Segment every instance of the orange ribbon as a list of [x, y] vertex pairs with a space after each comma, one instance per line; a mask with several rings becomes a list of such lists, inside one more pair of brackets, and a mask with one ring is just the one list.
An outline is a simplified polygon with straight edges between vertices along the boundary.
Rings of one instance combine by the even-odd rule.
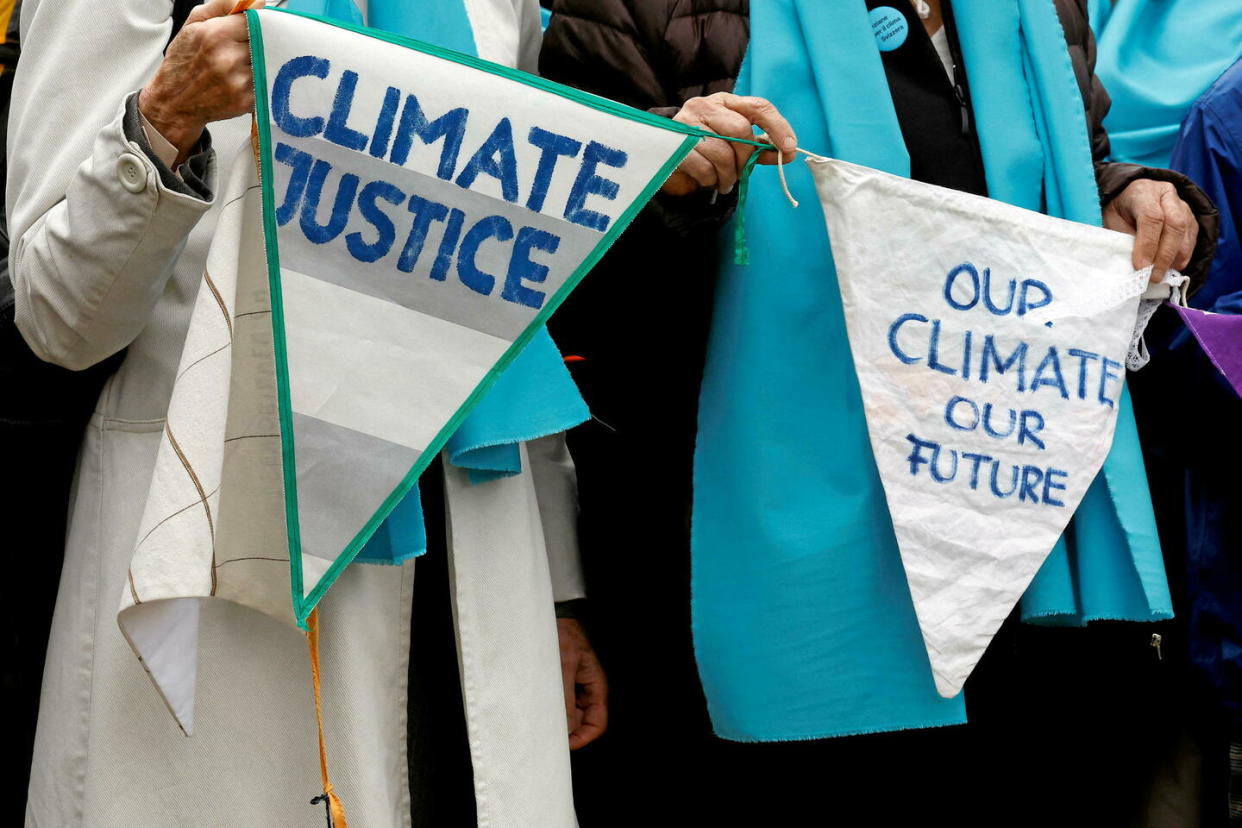
[[318, 732], [319, 754], [323, 787], [323, 794], [327, 797], [330, 819], [332, 828], [348, 828], [344, 807], [339, 797], [335, 792], [329, 776], [321, 699], [321, 681], [320, 674], [318, 609], [314, 609], [308, 618], [307, 635], [310, 654], [315, 710]]

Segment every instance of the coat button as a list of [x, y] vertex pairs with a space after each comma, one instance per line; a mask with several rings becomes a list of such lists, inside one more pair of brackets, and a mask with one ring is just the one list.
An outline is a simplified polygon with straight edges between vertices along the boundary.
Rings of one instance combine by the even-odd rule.
[[127, 153], [121, 155], [117, 161], [116, 170], [119, 181], [130, 192], [139, 193], [146, 189], [147, 183], [147, 175], [145, 167], [136, 156]]

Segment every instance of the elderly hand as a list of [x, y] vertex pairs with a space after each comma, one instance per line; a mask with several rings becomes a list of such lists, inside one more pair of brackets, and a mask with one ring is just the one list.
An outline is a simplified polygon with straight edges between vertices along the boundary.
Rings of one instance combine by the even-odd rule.
[[[154, 77], [140, 92], [138, 106], [141, 113], [178, 151], [177, 165], [185, 160], [207, 124], [252, 112], [254, 102], [248, 32], [245, 15], [231, 13], [241, 4], [234, 0], [207, 0], [189, 14], [185, 24], [166, 50], [165, 57]], [[260, 0], [249, 6], [258, 9], [264, 3]]]
[[[696, 126], [723, 136], [757, 140], [751, 125], [756, 125], [765, 131], [771, 144], [782, 148], [782, 163], [793, 161], [797, 140], [790, 126], [774, 105], [764, 98], [740, 96], [727, 93], [689, 99], [673, 119], [679, 122]], [[671, 195], [687, 195], [701, 188], [715, 189], [722, 193], [729, 193], [737, 182], [740, 172], [756, 147], [712, 138], [703, 138], [664, 185], [662, 191]], [[766, 150], [758, 163], [775, 164], [777, 159], [775, 152]]]
[[1197, 241], [1199, 227], [1192, 210], [1177, 194], [1176, 189], [1171, 183], [1140, 178], [1128, 185], [1103, 211], [1104, 227], [1135, 236], [1132, 258], [1132, 263], [1136, 270], [1152, 264], [1151, 283], [1159, 282], [1170, 268], [1181, 270], [1189, 264]]
[[569, 734], [569, 748], [573, 750], [583, 747], [602, 735], [607, 726], [607, 681], [604, 671], [579, 621], [571, 618], [559, 618], [557, 624]]

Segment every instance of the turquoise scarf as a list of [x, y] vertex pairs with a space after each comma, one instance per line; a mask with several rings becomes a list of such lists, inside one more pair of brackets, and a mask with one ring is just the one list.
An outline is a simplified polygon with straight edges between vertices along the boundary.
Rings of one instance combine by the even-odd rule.
[[[467, 471], [475, 483], [521, 472], [518, 443], [564, 431], [589, 419], [589, 412], [547, 331], [542, 329], [486, 394], [446, 445], [447, 461]], [[406, 36], [471, 55], [478, 55], [473, 33], [462, 0], [438, 0], [434, 3], [405, 0], [368, 0], [366, 22], [352, 0], [293, 0], [286, 6], [291, 10], [329, 17]], [[425, 553], [427, 542], [418, 487], [413, 488], [379, 528], [354, 561], [366, 563], [396, 564]]]
[[1105, 123], [1111, 139], [1113, 160], [1167, 168], [1182, 122], [1193, 104], [1242, 54], [1242, 4], [1237, 0], [1116, 0], [1093, 0], [1091, 21], [1098, 43], [1096, 72], [1112, 99], [1112, 107]]
[[[722, 268], [701, 398], [692, 537], [693, 620], [697, 659], [715, 729], [724, 738], [745, 741], [803, 739], [964, 723], [964, 700], [937, 696], [869, 445], [828, 242], [810, 173], [798, 163], [788, 170], [789, 186], [804, 207], [791, 210], [773, 173], [755, 174], [743, 212], [752, 263]], [[1082, 102], [1052, 0], [957, 0], [954, 4], [991, 197], [1098, 226], [1101, 217]], [[909, 161], [863, 1], [755, 0], [751, 7], [751, 43], [738, 91], [770, 98], [794, 125], [802, 147], [897, 174], [909, 175]], [[1122, 397], [1114, 448], [1070, 527], [1023, 600], [1023, 615], [1068, 624], [1104, 617], [1143, 620], [1171, 617], [1171, 608], [1130, 402]]]

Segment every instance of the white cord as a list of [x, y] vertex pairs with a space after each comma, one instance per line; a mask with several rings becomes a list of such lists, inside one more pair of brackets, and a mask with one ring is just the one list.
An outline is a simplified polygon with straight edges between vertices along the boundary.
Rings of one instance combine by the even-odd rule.
[[786, 197], [790, 203], [792, 207], [797, 208], [799, 203], [792, 194], [788, 185], [784, 171], [783, 158], [783, 152], [777, 150], [777, 157], [778, 172], [782, 188]]
[[[793, 208], [797, 208], [800, 204], [794, 197], [788, 185], [784, 170], [783, 159], [783, 153], [778, 153], [778, 172], [782, 188], [787, 199]], [[794, 148], [795, 156], [800, 153], [813, 160], [827, 160], [827, 158], [816, 154], [801, 148]]]

